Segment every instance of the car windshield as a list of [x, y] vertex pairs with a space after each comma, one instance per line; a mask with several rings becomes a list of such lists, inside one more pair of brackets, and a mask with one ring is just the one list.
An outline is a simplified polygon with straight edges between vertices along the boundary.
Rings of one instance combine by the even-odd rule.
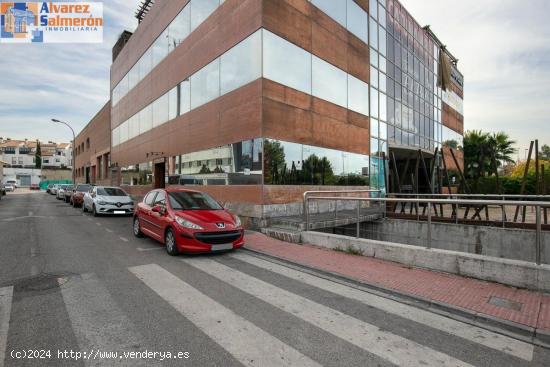
[[206, 194], [198, 192], [171, 192], [169, 194], [170, 204], [174, 210], [219, 210], [223, 209], [213, 198]]
[[91, 185], [79, 185], [76, 187], [76, 191], [81, 192], [87, 192], [91, 189]]
[[127, 196], [127, 195], [122, 189], [116, 188], [98, 188], [97, 190], [97, 194], [103, 196]]
[[66, 185], [65, 190], [70, 191], [72, 191], [74, 188], [74, 186], [70, 185], [68, 186], [67, 187]]

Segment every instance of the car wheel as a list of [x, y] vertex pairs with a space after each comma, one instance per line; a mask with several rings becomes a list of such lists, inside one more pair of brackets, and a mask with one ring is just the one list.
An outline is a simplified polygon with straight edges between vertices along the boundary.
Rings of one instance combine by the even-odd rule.
[[176, 240], [173, 232], [172, 229], [168, 229], [165, 234], [165, 244], [167, 253], [172, 256], [175, 256], [179, 254], [176, 243]]
[[133, 232], [136, 238], [137, 236], [138, 238], [143, 237], [143, 233], [141, 231], [139, 220], [140, 219], [136, 216], [133, 221]]
[[95, 203], [92, 207], [92, 213], [94, 217], [95, 217], [99, 216], [98, 212], [96, 210]]
[[83, 203], [82, 206], [82, 210], [85, 214], [87, 211], [87, 209], [85, 203]]

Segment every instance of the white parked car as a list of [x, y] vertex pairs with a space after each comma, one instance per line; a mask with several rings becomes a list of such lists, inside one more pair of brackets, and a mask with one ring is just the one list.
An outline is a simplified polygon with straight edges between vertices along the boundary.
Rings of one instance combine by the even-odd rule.
[[65, 191], [69, 185], [66, 185], [62, 184], [61, 186], [60, 184], [56, 191], [56, 198], [59, 200], [65, 200]]
[[58, 190], [60, 185], [58, 184], [54, 184], [52, 188], [50, 190], [50, 194], [55, 195], [57, 195], [57, 190]]
[[7, 193], [9, 191], [11, 192], [15, 191], [15, 187], [14, 184], [7, 182], [8, 183], [4, 184], [4, 189]]
[[132, 199], [125, 191], [118, 187], [95, 186], [88, 192], [84, 195], [82, 208], [84, 212], [90, 211], [95, 216], [106, 214], [113, 215], [132, 215], [134, 211], [134, 203]]
[[13, 191], [18, 187], [17, 182], [16, 180], [7, 180], [6, 183], [7, 187], [8, 186], [14, 187], [13, 188], [12, 192]]

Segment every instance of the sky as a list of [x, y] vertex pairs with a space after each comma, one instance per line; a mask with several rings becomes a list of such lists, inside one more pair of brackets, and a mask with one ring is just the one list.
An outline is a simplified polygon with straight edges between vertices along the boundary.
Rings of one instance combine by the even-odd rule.
[[[465, 129], [480, 129], [491, 132], [504, 131], [518, 142], [518, 153], [523, 159], [530, 140], [538, 138], [541, 144], [550, 144], [550, 23], [547, 18], [550, 13], [550, 0], [529, 0], [519, 2], [515, 0], [400, 0], [421, 25], [430, 25], [436, 34], [459, 60], [459, 68], [465, 78]], [[139, 0], [104, 0], [105, 31], [103, 44], [70, 44], [0, 45], [0, 137], [39, 139], [46, 141], [68, 141], [73, 137], [66, 127], [53, 124], [49, 119], [54, 118], [70, 122], [78, 133], [109, 99], [109, 72], [112, 46], [124, 29], [133, 30], [137, 25], [134, 15]]]

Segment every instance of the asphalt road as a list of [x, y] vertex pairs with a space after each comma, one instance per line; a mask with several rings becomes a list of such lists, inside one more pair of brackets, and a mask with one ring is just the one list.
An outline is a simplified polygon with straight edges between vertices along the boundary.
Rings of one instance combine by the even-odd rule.
[[245, 251], [203, 256], [169, 257], [159, 244], [149, 239], [133, 238], [130, 218], [93, 217], [69, 206], [44, 193], [9, 194], [0, 203], [0, 366], [165, 366], [453, 366], [550, 366], [550, 351], [515, 339], [449, 319], [345, 285], [291, 268]]

